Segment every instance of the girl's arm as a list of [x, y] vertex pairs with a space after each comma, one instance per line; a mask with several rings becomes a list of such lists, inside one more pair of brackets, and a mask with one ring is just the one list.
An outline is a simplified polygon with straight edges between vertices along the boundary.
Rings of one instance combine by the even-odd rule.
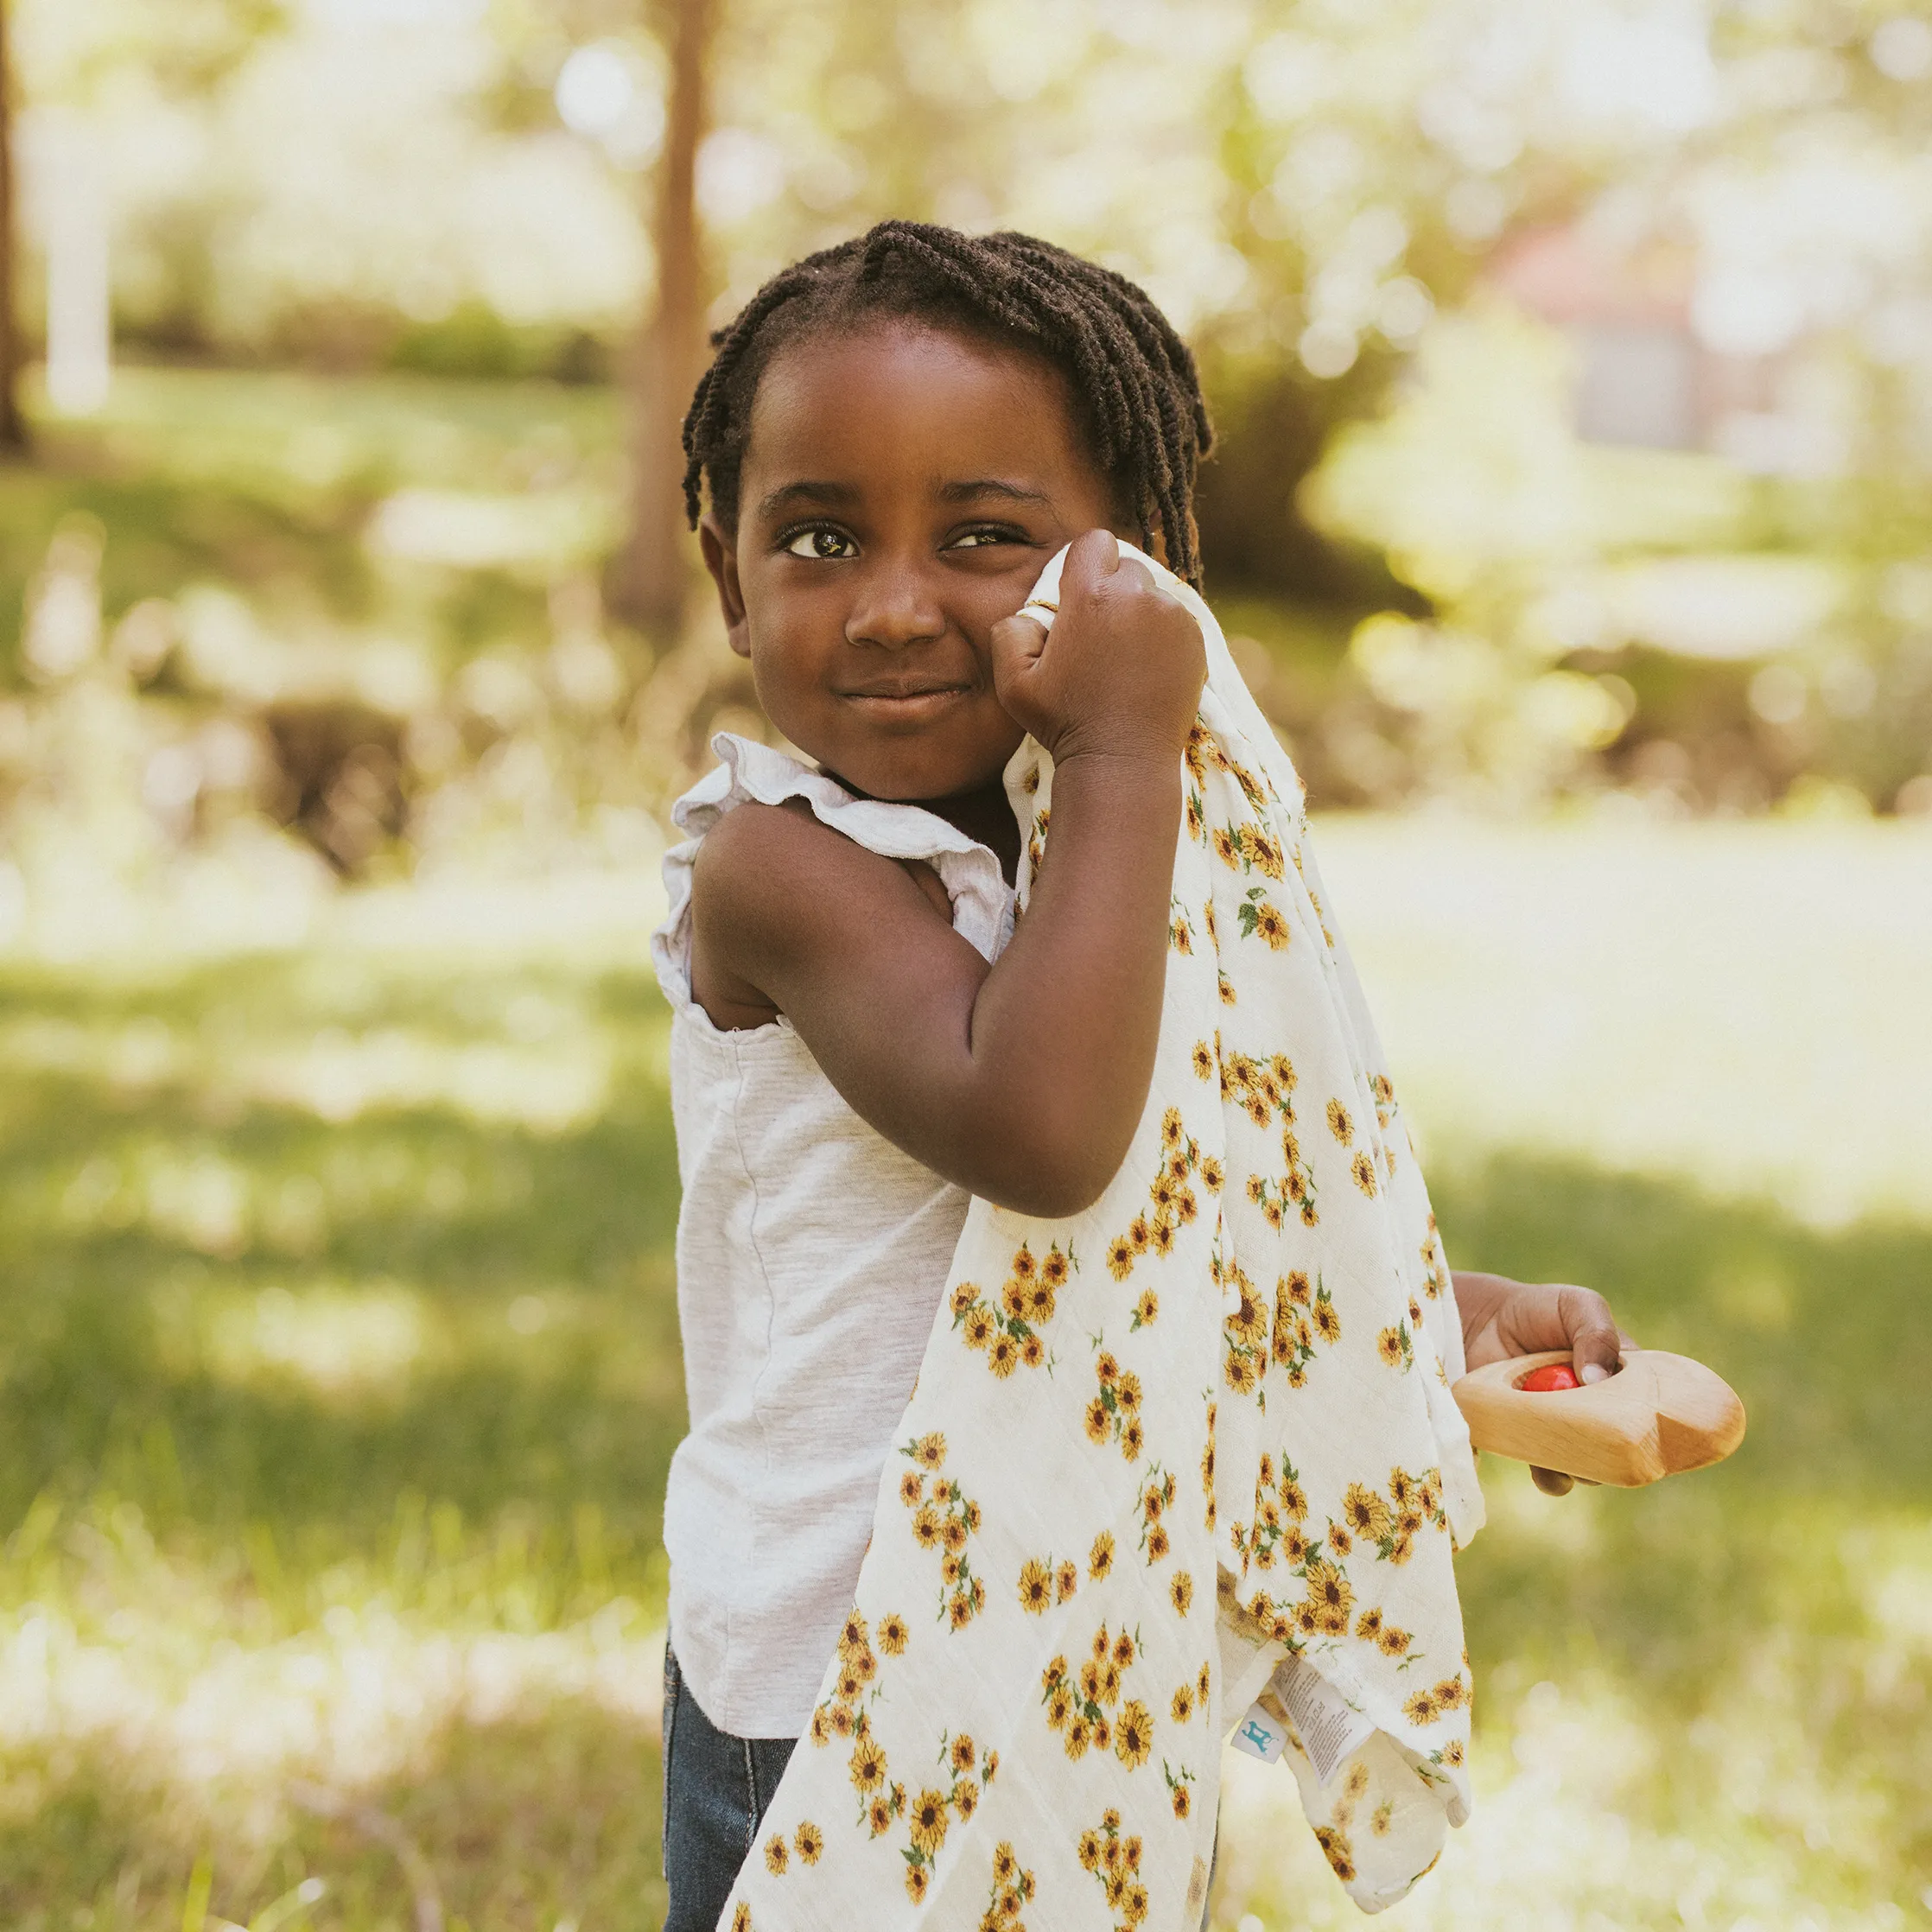
[[1028, 618], [996, 626], [992, 644], [1001, 703], [1054, 755], [1052, 830], [1027, 911], [1012, 943], [991, 968], [952, 928], [945, 905], [906, 867], [864, 849], [801, 811], [743, 805], [706, 838], [694, 881], [695, 937], [724, 1003], [774, 1007], [789, 1019], [834, 1085], [861, 1115], [921, 1163], [976, 1193], [1024, 1213], [1060, 1217], [1096, 1199], [1124, 1157], [1150, 1084], [1164, 986], [1173, 863], [1181, 814], [1180, 759], [1204, 676], [1204, 655], [1195, 620], [1122, 559], [1113, 537], [1096, 531], [1075, 543], [1063, 577], [1060, 609], [1050, 638]]

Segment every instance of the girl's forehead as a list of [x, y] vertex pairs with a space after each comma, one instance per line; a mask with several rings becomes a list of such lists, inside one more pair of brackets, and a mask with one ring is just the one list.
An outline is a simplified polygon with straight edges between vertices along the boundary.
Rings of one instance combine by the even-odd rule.
[[746, 471], [836, 465], [925, 471], [1023, 467], [1086, 481], [1096, 480], [1096, 468], [1082, 443], [1066, 378], [1054, 365], [1018, 344], [1008, 346], [895, 318], [868, 322], [847, 334], [815, 334], [777, 351], [761, 375], [752, 409]]

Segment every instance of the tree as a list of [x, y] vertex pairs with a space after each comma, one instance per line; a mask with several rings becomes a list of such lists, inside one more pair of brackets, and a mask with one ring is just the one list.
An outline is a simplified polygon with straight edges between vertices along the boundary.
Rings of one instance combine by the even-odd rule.
[[683, 412], [702, 363], [705, 289], [702, 245], [695, 195], [696, 154], [707, 118], [708, 62], [715, 24], [714, 0], [675, 0], [670, 96], [664, 147], [658, 176], [655, 233], [658, 283], [656, 303], [639, 339], [634, 366], [631, 524], [628, 545], [620, 562], [615, 601], [624, 614], [662, 641], [675, 638], [683, 614], [688, 570], [680, 431]]
[[9, 58], [7, 0], [0, 0], [0, 452], [17, 454], [28, 448], [28, 433], [18, 400], [19, 344], [16, 327], [14, 277], [16, 261], [15, 178], [12, 153], [13, 130], [11, 69]]

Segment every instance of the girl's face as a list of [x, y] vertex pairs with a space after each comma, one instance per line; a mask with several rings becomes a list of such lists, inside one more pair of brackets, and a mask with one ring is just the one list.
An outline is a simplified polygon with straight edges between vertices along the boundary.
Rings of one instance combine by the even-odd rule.
[[1045, 361], [907, 321], [872, 321], [848, 335], [810, 337], [776, 355], [763, 373], [753, 403], [734, 533], [707, 514], [699, 533], [735, 651], [749, 658], [762, 709], [785, 736], [858, 791], [887, 800], [931, 800], [968, 793], [995, 781], [1024, 735], [996, 698], [988, 640], [992, 626], [1019, 608], [1046, 560], [1065, 543], [1092, 527], [1120, 527], [1105, 481], [1078, 443], [1064, 378]]

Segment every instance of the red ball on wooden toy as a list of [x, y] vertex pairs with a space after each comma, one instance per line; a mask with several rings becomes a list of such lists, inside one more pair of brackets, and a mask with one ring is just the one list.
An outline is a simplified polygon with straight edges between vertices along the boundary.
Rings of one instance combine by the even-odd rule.
[[1570, 1366], [1565, 1363], [1546, 1364], [1530, 1372], [1516, 1386], [1521, 1389], [1530, 1392], [1550, 1392], [1573, 1389], [1580, 1386], [1579, 1380]]

